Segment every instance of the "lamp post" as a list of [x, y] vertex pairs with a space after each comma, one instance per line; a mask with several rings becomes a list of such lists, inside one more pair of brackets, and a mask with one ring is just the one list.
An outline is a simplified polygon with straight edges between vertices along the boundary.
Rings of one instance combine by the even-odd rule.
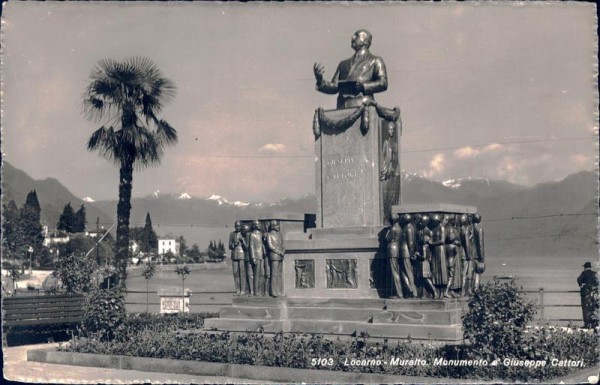
[[32, 273], [32, 259], [33, 247], [30, 246], [28, 250], [29, 254], [29, 274], [31, 277]]

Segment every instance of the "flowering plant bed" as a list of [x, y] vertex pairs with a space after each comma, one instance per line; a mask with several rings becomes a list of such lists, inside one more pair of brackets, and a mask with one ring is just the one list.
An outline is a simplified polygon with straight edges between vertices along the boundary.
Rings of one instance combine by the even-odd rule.
[[375, 373], [383, 375], [492, 380], [517, 381], [545, 380], [566, 374], [571, 371], [592, 366], [598, 362], [597, 339], [595, 333], [580, 331], [570, 332], [543, 328], [528, 333], [527, 340], [533, 355], [526, 357], [501, 357], [491, 360], [475, 356], [470, 346], [435, 346], [403, 340], [378, 342], [371, 342], [366, 335], [343, 341], [326, 339], [319, 335], [278, 334], [272, 337], [261, 333], [234, 334], [230, 333], [210, 333], [158, 332], [151, 326], [135, 334], [129, 334], [124, 338], [105, 341], [93, 337], [77, 337], [59, 351], [182, 360], [189, 361], [303, 369], [316, 369], [360, 373]]

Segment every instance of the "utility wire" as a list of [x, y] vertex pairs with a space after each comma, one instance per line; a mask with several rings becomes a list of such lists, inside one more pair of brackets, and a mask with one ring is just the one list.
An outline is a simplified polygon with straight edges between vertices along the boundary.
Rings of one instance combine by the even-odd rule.
[[[554, 142], [589, 140], [595, 139], [592, 137], [570, 137], [565, 138], [532, 139], [517, 140], [497, 141], [487, 143], [473, 144], [466, 144], [458, 146], [438, 147], [434, 148], [403, 151], [402, 154], [424, 153], [429, 152], [454, 150], [466, 147], [483, 147], [495, 144], [524, 144], [531, 143]], [[228, 155], [224, 154], [222, 155], [217, 154], [213, 155], [198, 155], [198, 157], [207, 158], [222, 158], [245, 159], [299, 159], [303, 158], [308, 159], [314, 159], [316, 155]]]
[[[518, 220], [540, 219], [544, 219], [558, 217], [566, 217], [589, 216], [597, 216], [599, 213], [555, 213], [553, 214], [523, 216], [519, 216], [495, 218], [483, 218], [483, 223], [488, 222]], [[228, 224], [220, 225], [213, 225], [186, 223], [188, 224], [180, 223], [153, 222], [153, 226], [160, 227], [176, 227], [209, 228], [228, 228], [232, 226]], [[145, 225], [145, 222], [130, 222], [130, 226], [141, 226]], [[112, 222], [108, 222], [100, 224], [112, 224]]]

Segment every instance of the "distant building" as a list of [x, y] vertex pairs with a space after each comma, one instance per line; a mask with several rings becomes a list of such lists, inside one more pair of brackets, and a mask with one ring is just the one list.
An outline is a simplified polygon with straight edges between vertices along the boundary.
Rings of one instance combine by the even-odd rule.
[[158, 254], [163, 255], [170, 251], [172, 253], [175, 255], [179, 255], [180, 243], [175, 237], [168, 236], [164, 238], [159, 238], [158, 243]]
[[48, 247], [51, 245], [58, 244], [63, 244], [69, 242], [70, 238], [70, 235], [66, 232], [61, 230], [57, 230], [51, 233], [48, 233], [43, 242], [43, 246]]
[[133, 240], [130, 240], [129, 245], [129, 251], [134, 255], [136, 255], [140, 250], [140, 246], [137, 241]]

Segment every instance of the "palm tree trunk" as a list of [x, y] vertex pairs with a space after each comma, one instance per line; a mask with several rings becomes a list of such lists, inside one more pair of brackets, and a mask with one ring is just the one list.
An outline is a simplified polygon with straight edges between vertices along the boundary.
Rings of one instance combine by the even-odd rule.
[[115, 266], [119, 277], [119, 286], [124, 289], [127, 286], [125, 282], [127, 274], [126, 270], [129, 258], [129, 224], [131, 208], [131, 200], [133, 169], [133, 162], [128, 160], [122, 160], [120, 170], [119, 196], [119, 200], [117, 208], [117, 219], [116, 250]]

